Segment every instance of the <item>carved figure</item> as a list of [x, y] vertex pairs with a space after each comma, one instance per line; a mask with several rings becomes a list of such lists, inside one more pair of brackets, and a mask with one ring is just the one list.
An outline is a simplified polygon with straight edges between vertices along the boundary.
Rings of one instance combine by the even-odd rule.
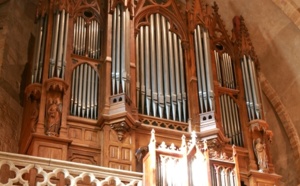
[[61, 122], [61, 107], [59, 103], [54, 102], [48, 107], [47, 114], [47, 130], [46, 134], [50, 136], [58, 136], [59, 131]]
[[38, 121], [39, 111], [39, 105], [37, 101], [34, 101], [34, 104], [30, 119], [30, 121], [31, 131], [34, 132], [36, 131], [36, 126]]
[[266, 147], [264, 143], [262, 143], [260, 138], [257, 138], [254, 143], [254, 150], [257, 158], [257, 162], [259, 167], [259, 171], [264, 172], [267, 170], [268, 170], [268, 162], [266, 152]]

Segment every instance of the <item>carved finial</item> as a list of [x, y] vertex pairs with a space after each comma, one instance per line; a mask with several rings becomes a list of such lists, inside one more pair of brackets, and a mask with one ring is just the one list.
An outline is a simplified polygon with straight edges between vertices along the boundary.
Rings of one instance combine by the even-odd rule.
[[203, 149], [206, 150], [208, 149], [207, 141], [205, 140], [204, 139], [203, 145], [204, 145]]
[[181, 137], [182, 141], [180, 149], [182, 152], [186, 152], [187, 148], [186, 139], [185, 135], [182, 135], [182, 139]]
[[176, 145], [175, 147], [174, 143], [172, 143], [169, 148], [171, 150], [176, 150]]
[[195, 131], [192, 131], [191, 138], [192, 145], [196, 145], [196, 140], [197, 136]]
[[237, 153], [236, 152], [236, 146], [234, 145], [232, 145], [233, 155], [231, 156], [235, 157]]
[[167, 146], [163, 140], [162, 142], [159, 146], [159, 149], [166, 149], [167, 147]]
[[156, 142], [155, 135], [155, 130], [153, 129], [152, 128], [151, 133], [150, 143], [155, 143]]

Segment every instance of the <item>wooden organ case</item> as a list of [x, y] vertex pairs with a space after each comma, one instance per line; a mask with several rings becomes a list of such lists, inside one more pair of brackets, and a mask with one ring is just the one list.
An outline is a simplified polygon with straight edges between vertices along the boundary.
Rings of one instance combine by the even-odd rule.
[[[272, 133], [268, 128], [268, 123], [264, 120], [263, 107], [258, 76], [259, 66], [243, 17], [234, 17], [232, 35], [229, 36], [218, 11], [218, 5], [209, 6], [202, 4], [200, 0], [189, 0], [185, 2], [177, 0], [39, 0], [36, 22], [37, 28], [35, 50], [35, 57], [31, 64], [31, 82], [26, 88], [25, 92], [27, 99], [24, 109], [23, 125], [20, 144], [20, 153], [43, 157], [52, 158], [133, 171], [144, 171], [145, 185], [172, 185], [172, 181], [165, 180], [160, 183], [147, 178], [154, 177], [151, 163], [156, 165], [157, 176], [163, 171], [158, 165], [162, 165], [162, 160], [156, 158], [149, 160], [156, 147], [147, 143], [151, 137], [151, 130], [155, 129], [157, 142], [173, 142], [173, 148], [167, 153], [169, 157], [180, 155], [175, 150], [182, 146], [181, 135], [190, 136], [193, 130], [192, 143], [202, 156], [214, 162], [228, 160], [224, 157], [234, 157], [235, 166], [230, 165], [230, 170], [235, 170], [236, 180], [225, 176], [224, 169], [216, 164], [207, 164], [206, 172], [209, 172], [206, 184], [211, 185], [275, 185], [281, 177], [275, 174], [268, 145], [272, 137]], [[186, 164], [186, 175], [193, 174], [187, 169], [193, 164]], [[187, 178], [189, 186], [195, 183]], [[196, 144], [202, 144], [202, 151], [198, 148]], [[160, 175], [160, 180], [168, 179]], [[236, 145], [233, 152], [231, 146]]]

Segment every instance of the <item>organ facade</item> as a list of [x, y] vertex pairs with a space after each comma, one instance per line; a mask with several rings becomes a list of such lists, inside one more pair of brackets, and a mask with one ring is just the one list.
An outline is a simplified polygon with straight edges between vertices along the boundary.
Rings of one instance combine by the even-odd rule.
[[[269, 124], [265, 121], [259, 82], [259, 62], [255, 53], [244, 19], [238, 16], [233, 18], [233, 27], [230, 36], [219, 14], [217, 4], [207, 5], [199, 0], [189, 0], [185, 2], [177, 0], [40, 0], [36, 16], [35, 52], [31, 65], [30, 77], [31, 83], [27, 85], [25, 92], [27, 98], [24, 108], [20, 148], [20, 153], [35, 156], [81, 163], [144, 173], [144, 185], [215, 185], [276, 185], [281, 176], [275, 174], [271, 156], [268, 146], [272, 139], [272, 132], [268, 128]], [[182, 172], [184, 178], [182, 183], [176, 179], [177, 172]]]

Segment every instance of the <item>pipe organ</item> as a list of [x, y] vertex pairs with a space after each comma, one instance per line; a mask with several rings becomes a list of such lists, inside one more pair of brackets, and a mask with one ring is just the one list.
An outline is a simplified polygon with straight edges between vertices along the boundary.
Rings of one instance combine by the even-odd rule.
[[138, 66], [137, 73], [138, 73], [137, 80], [137, 95], [137, 104], [140, 113], [157, 117], [175, 120], [185, 122], [187, 121], [187, 117], [186, 86], [185, 80], [183, 51], [180, 37], [175, 33], [170, 30], [170, 24], [165, 17], [157, 13], [158, 14], [151, 14], [149, 18], [150, 21], [149, 25], [141, 26], [139, 32], [136, 37], [136, 53]]
[[[20, 153], [132, 171], [144, 172], [145, 185], [179, 185], [175, 175], [181, 171], [185, 178], [180, 185], [197, 185], [201, 184], [219, 186], [223, 185], [276, 184], [280, 178], [274, 171], [268, 146], [272, 133], [268, 128], [268, 124], [264, 119], [259, 82], [259, 63], [242, 17], [235, 17], [232, 36], [228, 35], [216, 4], [212, 6], [203, 6], [201, 0], [189, 0], [185, 2], [176, 0], [141, 0], [137, 1], [111, 0], [40, 0], [37, 10], [37, 28], [34, 60], [31, 63], [31, 83], [27, 85], [25, 92], [26, 100], [20, 146]], [[163, 144], [158, 148], [153, 146], [155, 139], [159, 142], [165, 141], [174, 143], [169, 148]], [[192, 131], [200, 138], [193, 137], [190, 141], [179, 140], [181, 135], [189, 136]], [[150, 132], [154, 128], [157, 132], [157, 139], [152, 138]], [[198, 179], [199, 171], [203, 177]], [[235, 150], [230, 150], [233, 144]], [[151, 141], [148, 147], [149, 137]]]

